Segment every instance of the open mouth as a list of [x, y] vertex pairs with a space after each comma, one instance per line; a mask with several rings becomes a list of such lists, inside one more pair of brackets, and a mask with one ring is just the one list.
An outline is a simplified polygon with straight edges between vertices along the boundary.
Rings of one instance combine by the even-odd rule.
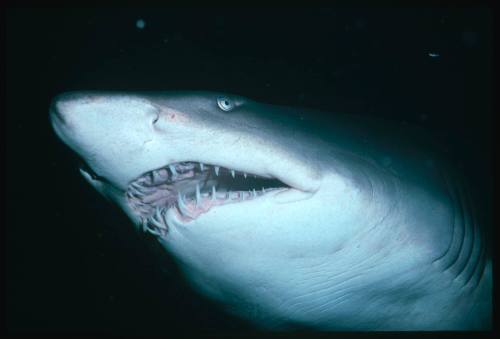
[[197, 162], [181, 162], [168, 165], [159, 169], [147, 172], [129, 184], [126, 195], [129, 204], [141, 219], [144, 231], [157, 235], [165, 235], [168, 229], [166, 218], [166, 214], [169, 209], [173, 208], [180, 220], [184, 222], [188, 222], [195, 219], [200, 215], [207, 212], [215, 206], [223, 205], [256, 199], [272, 191], [291, 187], [278, 180], [238, 171], [219, 166], [205, 164]]

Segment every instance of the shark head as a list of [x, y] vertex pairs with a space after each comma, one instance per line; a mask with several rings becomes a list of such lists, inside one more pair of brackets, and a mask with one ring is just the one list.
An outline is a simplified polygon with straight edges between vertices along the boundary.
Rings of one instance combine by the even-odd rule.
[[[293, 116], [282, 115], [278, 107], [263, 104], [235, 95], [206, 92], [184, 92], [136, 94], [80, 92], [62, 93], [53, 100], [50, 110], [51, 123], [58, 136], [84, 160], [80, 171], [87, 181], [101, 193], [121, 206], [137, 225], [152, 233], [168, 239], [168, 229], [175, 224], [205, 232], [253, 230], [254, 236], [262, 236], [261, 242], [273, 242], [272, 234], [283, 238], [284, 232], [302, 243], [305, 234], [310, 234], [311, 220], [317, 220], [320, 214], [311, 203], [320, 196], [325, 169], [318, 160], [321, 144], [309, 145], [297, 129], [298, 123]], [[337, 192], [328, 187], [327, 193], [334, 199], [336, 192], [345, 200], [346, 182], [336, 177]], [[261, 228], [266, 230], [261, 233], [256, 231]]]
[[[279, 327], [283, 324], [297, 323], [320, 328], [361, 329], [416, 329], [455, 328], [463, 324], [461, 314], [449, 316], [447, 312], [428, 318], [422, 309], [434, 309], [435, 300], [441, 300], [444, 310], [458, 294], [442, 295], [448, 280], [433, 263], [437, 260], [452, 262], [450, 249], [454, 246], [465, 251], [472, 247], [457, 246], [460, 240], [453, 236], [453, 200], [442, 186], [438, 170], [413, 154], [387, 153], [389, 148], [377, 146], [377, 138], [365, 143], [368, 135], [344, 124], [341, 118], [325, 134], [314, 132], [303, 118], [302, 110], [260, 103], [237, 95], [211, 92], [151, 92], [145, 93], [67, 92], [54, 98], [50, 108], [50, 120], [56, 134], [84, 161], [80, 173], [100, 193], [121, 207], [139, 229], [152, 234], [178, 261], [183, 272], [198, 291], [220, 302], [230, 312], [241, 315], [266, 327]], [[401, 297], [412, 305], [401, 304]], [[471, 267], [468, 272], [481, 272]]]
[[[264, 104], [231, 94], [204, 92], [118, 93], [68, 92], [54, 98], [50, 110], [51, 122], [56, 134], [84, 160], [80, 172], [96, 190], [120, 206], [138, 227], [157, 236], [166, 248], [189, 266], [206, 273], [234, 258], [234, 251], [245, 259], [243, 264], [234, 263], [235, 271], [223, 275], [223, 279], [244, 280], [252, 269], [244, 264], [254, 265], [265, 258], [262, 274], [279, 266], [290, 257], [298, 258], [333, 252], [342, 246], [363, 223], [359, 217], [368, 213], [365, 201], [370, 195], [359, 187], [366, 184], [363, 178], [351, 175], [352, 170], [339, 163], [334, 170], [325, 157], [330, 157], [321, 140], [304, 132], [300, 114], [291, 114], [277, 106]], [[381, 214], [375, 205], [371, 210], [373, 216]], [[201, 283], [205, 289], [212, 283]], [[261, 279], [256, 275], [249, 280]]]

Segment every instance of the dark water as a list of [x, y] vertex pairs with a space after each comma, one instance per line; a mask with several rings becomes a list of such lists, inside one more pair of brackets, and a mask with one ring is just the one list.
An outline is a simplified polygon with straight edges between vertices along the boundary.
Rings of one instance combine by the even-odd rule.
[[203, 10], [155, 9], [103, 10], [11, 9], [6, 12], [5, 74], [7, 119], [6, 130], [6, 202], [7, 220], [5, 226], [7, 314], [7, 328], [10, 333], [179, 333], [186, 330], [216, 333], [251, 331], [250, 325], [221, 313], [208, 302], [194, 295], [179, 277], [175, 265], [158, 249], [147, 245], [147, 240], [134, 233], [124, 215], [114, 207], [107, 204], [79, 175], [64, 146], [57, 141], [48, 124], [47, 113], [50, 97], [62, 91], [83, 89], [106, 90], [143, 90], [202, 89], [232, 92], [266, 102], [379, 117], [420, 126], [446, 146], [449, 155], [469, 178], [483, 215], [488, 218], [491, 214], [492, 174], [492, 16], [487, 8], [379, 8], [362, 9], [258, 10]]

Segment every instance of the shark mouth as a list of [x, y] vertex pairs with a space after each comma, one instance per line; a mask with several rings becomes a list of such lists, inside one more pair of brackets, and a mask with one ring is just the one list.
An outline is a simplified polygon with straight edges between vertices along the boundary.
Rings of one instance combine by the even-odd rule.
[[278, 180], [234, 170], [219, 166], [205, 164], [197, 162], [181, 162], [168, 165], [159, 169], [147, 172], [129, 184], [126, 195], [129, 206], [140, 218], [144, 231], [155, 235], [164, 236], [168, 229], [166, 214], [169, 209], [173, 208], [178, 218], [184, 222], [192, 221], [215, 206], [223, 205], [256, 199], [272, 191], [291, 187]]

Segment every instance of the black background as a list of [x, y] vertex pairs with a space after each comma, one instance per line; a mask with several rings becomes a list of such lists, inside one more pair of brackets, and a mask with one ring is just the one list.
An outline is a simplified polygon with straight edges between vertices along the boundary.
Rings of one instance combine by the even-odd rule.
[[[63, 144], [56, 140], [48, 122], [48, 108], [51, 97], [62, 91], [83, 89], [106, 90], [146, 90], [201, 89], [231, 92], [266, 102], [375, 116], [421, 126], [447, 146], [449, 153], [470, 180], [484, 214], [491, 214], [492, 60], [492, 18], [489, 9], [480, 7], [344, 8], [306, 9], [178, 9], [173, 8], [85, 9], [7, 9], [5, 27], [6, 160], [6, 203], [7, 219], [5, 224], [7, 327], [10, 333], [177, 333], [182, 331], [225, 332], [252, 331], [243, 321], [222, 314], [207, 301], [197, 297], [181, 279], [173, 262], [146, 238], [135, 233], [125, 216], [116, 208], [106, 203], [80, 176]], [[142, 30], [135, 26], [140, 18], [146, 23]]]

